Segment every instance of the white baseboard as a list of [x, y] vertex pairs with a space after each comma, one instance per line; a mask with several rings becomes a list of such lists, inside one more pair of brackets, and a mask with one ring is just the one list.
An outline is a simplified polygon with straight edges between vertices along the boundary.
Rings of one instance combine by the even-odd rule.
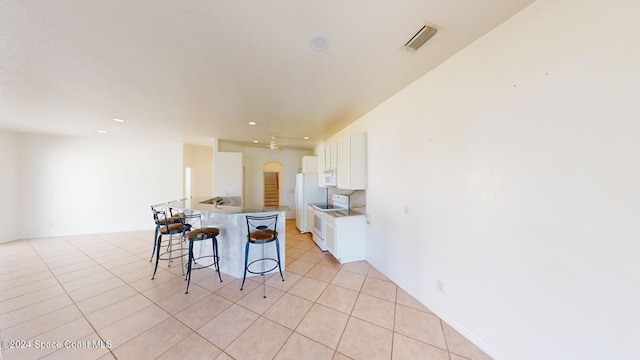
[[448, 315], [440, 310], [439, 308], [433, 308], [427, 305], [425, 305], [436, 315], [442, 320], [457, 331], [475, 345], [495, 360], [509, 360], [508, 358], [499, 352], [474, 334]]

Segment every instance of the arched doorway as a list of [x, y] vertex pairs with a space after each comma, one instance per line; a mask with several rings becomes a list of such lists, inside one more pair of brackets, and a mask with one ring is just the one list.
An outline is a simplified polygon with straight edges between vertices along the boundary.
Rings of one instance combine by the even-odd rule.
[[263, 167], [263, 206], [280, 206], [283, 199], [283, 180], [284, 168], [280, 163], [274, 162], [268, 162]]

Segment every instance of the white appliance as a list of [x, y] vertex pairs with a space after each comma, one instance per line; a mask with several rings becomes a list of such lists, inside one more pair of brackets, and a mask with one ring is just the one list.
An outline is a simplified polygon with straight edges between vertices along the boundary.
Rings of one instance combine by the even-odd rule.
[[295, 202], [296, 204], [296, 227], [303, 233], [310, 232], [308, 221], [307, 205], [311, 203], [326, 202], [327, 196], [326, 189], [318, 186], [318, 178], [316, 174], [299, 174], [296, 174]]
[[325, 213], [331, 211], [348, 211], [350, 199], [349, 196], [345, 195], [334, 194], [332, 197], [332, 204], [312, 204], [309, 208], [314, 218], [312, 222], [314, 227], [311, 230], [313, 234], [313, 239], [320, 249], [324, 251], [328, 250], [325, 239], [326, 239], [326, 224]]
[[335, 187], [337, 184], [337, 180], [336, 169], [332, 169], [324, 171], [323, 176], [323, 182], [324, 186]]

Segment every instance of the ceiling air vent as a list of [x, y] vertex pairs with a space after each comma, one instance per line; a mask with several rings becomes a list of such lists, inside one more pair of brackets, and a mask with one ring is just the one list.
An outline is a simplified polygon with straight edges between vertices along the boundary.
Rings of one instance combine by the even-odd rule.
[[427, 25], [425, 25], [405, 44], [405, 48], [410, 51], [416, 51], [432, 37], [437, 33], [437, 29]]

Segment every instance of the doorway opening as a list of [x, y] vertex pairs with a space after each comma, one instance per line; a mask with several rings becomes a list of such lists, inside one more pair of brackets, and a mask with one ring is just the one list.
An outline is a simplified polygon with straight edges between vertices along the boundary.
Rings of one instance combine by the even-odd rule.
[[281, 164], [274, 162], [269, 162], [263, 166], [263, 198], [265, 207], [274, 206], [280, 206], [283, 198], [283, 186], [282, 182], [283, 176], [283, 167]]

